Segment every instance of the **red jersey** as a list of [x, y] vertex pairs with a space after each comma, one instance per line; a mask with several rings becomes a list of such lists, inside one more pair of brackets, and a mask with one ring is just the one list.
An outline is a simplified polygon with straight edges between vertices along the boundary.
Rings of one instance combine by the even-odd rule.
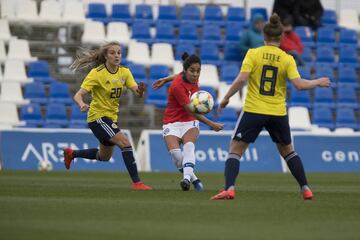
[[300, 38], [296, 32], [292, 31], [289, 33], [284, 33], [280, 43], [280, 48], [286, 52], [292, 51], [296, 51], [297, 53], [302, 54], [303, 52], [304, 47], [302, 43]]
[[193, 93], [200, 90], [199, 85], [198, 87], [198, 82], [192, 83], [185, 81], [183, 77], [183, 73], [179, 73], [174, 79], [168, 91], [168, 101], [166, 109], [164, 113], [163, 120], [163, 124], [178, 122], [184, 122], [196, 120], [196, 118], [185, 110], [184, 106], [190, 103], [190, 98]]

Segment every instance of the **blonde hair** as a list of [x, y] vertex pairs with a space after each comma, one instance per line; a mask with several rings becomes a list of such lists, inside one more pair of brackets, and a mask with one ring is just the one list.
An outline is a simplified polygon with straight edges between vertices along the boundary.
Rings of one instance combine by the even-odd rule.
[[104, 44], [97, 49], [91, 50], [92, 49], [81, 48], [81, 52], [77, 54], [76, 58], [72, 64], [70, 65], [70, 69], [72, 69], [75, 71], [80, 69], [89, 68], [93, 68], [105, 63], [106, 62], [106, 58], [105, 57], [109, 48], [112, 46], [116, 45], [120, 47], [121, 49], [121, 46], [119, 42], [113, 41]]

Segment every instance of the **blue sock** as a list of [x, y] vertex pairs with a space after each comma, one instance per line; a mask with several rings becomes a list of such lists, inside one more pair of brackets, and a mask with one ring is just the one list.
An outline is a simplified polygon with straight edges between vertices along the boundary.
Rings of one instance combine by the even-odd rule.
[[133, 151], [131, 146], [127, 147], [124, 147], [122, 150], [122, 154], [126, 167], [131, 178], [134, 183], [140, 181], [140, 179], [138, 175], [137, 166], [133, 155]]
[[92, 159], [97, 159], [97, 154], [99, 150], [97, 148], [93, 148], [93, 149], [74, 150], [73, 153], [73, 157], [76, 158], [81, 157], [79, 158]]
[[303, 166], [302, 162], [300, 158], [295, 151], [291, 152], [291, 153], [284, 157], [285, 161], [286, 161], [290, 171], [294, 177], [297, 181], [301, 188], [302, 186], [308, 185]]
[[225, 190], [228, 190], [228, 188], [235, 185], [235, 181], [239, 172], [240, 164], [240, 158], [242, 158], [238, 155], [233, 153], [229, 153], [228, 157], [225, 164]]

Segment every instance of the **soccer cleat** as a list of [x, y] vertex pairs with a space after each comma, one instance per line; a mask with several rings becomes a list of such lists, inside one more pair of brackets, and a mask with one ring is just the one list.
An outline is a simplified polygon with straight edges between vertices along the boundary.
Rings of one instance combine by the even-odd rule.
[[195, 190], [200, 192], [201, 191], [205, 190], [204, 189], [204, 187], [201, 181], [199, 180], [201, 179], [198, 179], [192, 182], [192, 183], [194, 187]]
[[189, 191], [190, 189], [190, 181], [188, 179], [184, 178], [185, 179], [181, 180], [180, 185], [183, 191]]
[[212, 200], [231, 200], [235, 198], [235, 190], [224, 190], [219, 193], [215, 195], [210, 198]]
[[135, 190], [152, 190], [152, 187], [145, 185], [142, 181], [138, 181], [140, 182], [132, 183], [132, 189]]
[[305, 200], [312, 200], [313, 198], [313, 194], [311, 190], [307, 189], [302, 192], [303, 198]]
[[64, 161], [65, 167], [66, 169], [70, 169], [70, 167], [71, 163], [74, 158], [73, 157], [73, 150], [70, 148], [65, 148], [64, 151]]

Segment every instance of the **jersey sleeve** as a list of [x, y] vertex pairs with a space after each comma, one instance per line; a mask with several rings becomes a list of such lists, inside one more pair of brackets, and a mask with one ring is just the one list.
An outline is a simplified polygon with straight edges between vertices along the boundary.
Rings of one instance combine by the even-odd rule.
[[127, 88], [131, 88], [137, 86], [137, 84], [133, 77], [133, 76], [130, 70], [126, 68], [125, 73], [126, 81], [125, 85]]
[[190, 103], [190, 96], [191, 92], [189, 93], [187, 93], [185, 88], [178, 84], [176, 84], [173, 88], [171, 92], [170, 92], [176, 100], [181, 106], [184, 106]]
[[289, 55], [289, 64], [287, 70], [287, 75], [288, 79], [292, 80], [297, 78], [301, 78], [301, 77], [297, 69], [295, 61], [293, 57]]
[[240, 72], [252, 72], [254, 64], [253, 63], [253, 58], [252, 60], [253, 53], [252, 49], [249, 49], [243, 61]]
[[97, 85], [98, 84], [98, 80], [97, 73], [96, 69], [92, 69], [88, 74], [83, 81], [81, 85], [81, 89], [82, 88], [89, 92], [93, 89], [93, 87]]

